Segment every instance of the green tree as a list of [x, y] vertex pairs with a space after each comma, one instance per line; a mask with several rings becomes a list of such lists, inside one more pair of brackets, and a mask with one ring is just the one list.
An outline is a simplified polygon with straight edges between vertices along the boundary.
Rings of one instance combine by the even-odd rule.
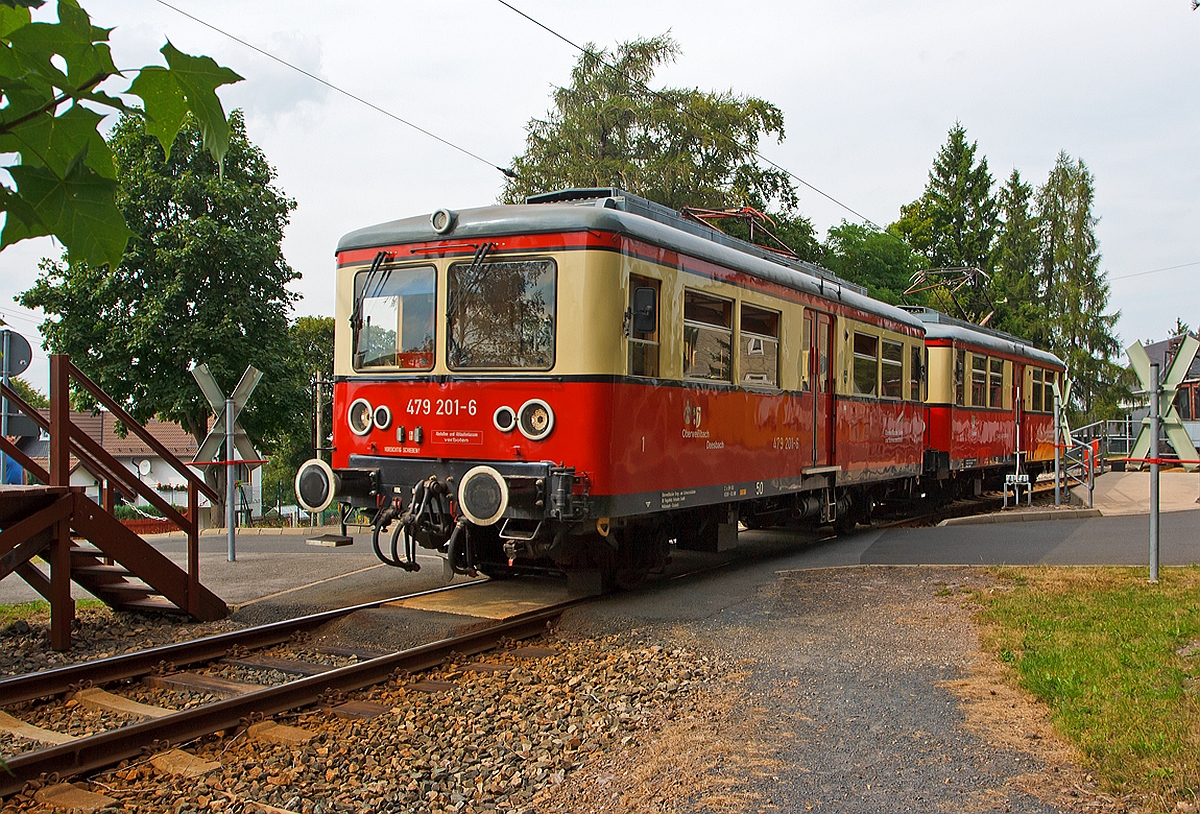
[[203, 145], [218, 167], [228, 147], [229, 131], [215, 88], [242, 78], [207, 57], [192, 57], [177, 50], [168, 42], [161, 50], [169, 66], [117, 71], [107, 42], [109, 30], [93, 26], [87, 13], [73, 0], [58, 0], [56, 22], [32, 22], [29, 9], [43, 6], [42, 0], [0, 0], [0, 83], [4, 103], [0, 110], [0, 153], [6, 154], [0, 168], [7, 171], [14, 185], [0, 185], [0, 209], [6, 216], [0, 239], [0, 249], [27, 238], [54, 235], [74, 261], [117, 266], [130, 235], [116, 203], [117, 175], [112, 153], [98, 130], [105, 114], [114, 111], [134, 112], [119, 98], [99, 89], [112, 77], [134, 75], [126, 93], [142, 98], [143, 110], [136, 113], [165, 150], [169, 148], [189, 112], [203, 130]]
[[49, 317], [40, 327], [50, 349], [71, 354], [73, 361], [140, 421], [154, 416], [181, 423], [198, 441], [206, 435], [210, 410], [188, 369], [205, 362], [225, 392], [230, 392], [249, 363], [265, 374], [243, 417], [243, 424], [254, 439], [272, 438], [290, 419], [289, 375], [288, 312], [296, 296], [285, 287], [298, 276], [283, 258], [280, 244], [294, 204], [271, 185], [275, 175], [260, 149], [249, 142], [240, 112], [230, 115], [230, 140], [223, 173], [203, 145], [205, 127], [189, 116], [167, 155], [140, 115], [124, 114], [113, 130], [110, 143], [118, 168], [117, 205], [133, 234], [123, 261], [112, 269], [83, 262], [43, 261], [36, 284], [19, 298], [26, 307], [43, 309]]
[[993, 245], [997, 221], [997, 203], [992, 193], [993, 179], [988, 169], [986, 157], [981, 156], [976, 160], [977, 142], [968, 143], [965, 128], [957, 121], [949, 132], [948, 139], [935, 158], [924, 193], [915, 201], [901, 207], [901, 218], [891, 227], [923, 256], [931, 268], [975, 267], [989, 273], [992, 267]]
[[507, 180], [501, 201], [515, 204], [530, 195], [559, 188], [617, 186], [671, 208], [690, 206], [718, 208], [747, 205], [771, 213], [793, 240], [799, 238], [806, 251], [816, 249], [810, 223], [807, 227], [809, 241], [803, 239], [806, 221], [793, 214], [797, 201], [796, 190], [785, 172], [759, 164], [755, 154], [761, 138], [774, 136], [781, 142], [784, 136], [783, 115], [777, 106], [758, 98], [674, 87], [652, 92], [645, 87], [658, 67], [674, 61], [680, 54], [679, 46], [668, 34], [623, 43], [612, 52], [589, 45], [573, 70], [570, 85], [553, 90], [553, 108], [542, 118], [529, 121], [525, 152], [513, 160], [514, 177]]
[[31, 406], [35, 408], [41, 409], [49, 407], [49, 400], [47, 396], [37, 389], [20, 378], [13, 377], [9, 379], [10, 387], [23, 399]]
[[1116, 415], [1123, 394], [1121, 367], [1113, 361], [1121, 349], [1113, 330], [1120, 313], [1107, 314], [1109, 286], [1100, 266], [1100, 254], [1095, 233], [1096, 217], [1093, 213], [1094, 193], [1093, 176], [1082, 160], [1073, 160], [1064, 150], [1059, 156], [1046, 182], [1036, 191], [1041, 252], [1038, 280], [1040, 292], [1046, 305], [1049, 348], [1066, 362], [1074, 382], [1072, 393], [1076, 417], [1089, 421]]
[[892, 234], [843, 220], [840, 225], [829, 229], [820, 263], [846, 280], [866, 286], [871, 296], [893, 304], [899, 304], [903, 293], [909, 285], [912, 274], [923, 266], [924, 258], [914, 253], [906, 243]]
[[997, 234], [994, 269], [991, 281], [992, 299], [996, 306], [996, 313], [991, 325], [1032, 342], [1039, 347], [1047, 347], [1048, 338], [1046, 309], [1038, 291], [1037, 274], [1041, 258], [1038, 219], [1033, 211], [1033, 187], [1023, 181], [1018, 170], [1014, 169], [997, 197], [1000, 219]]

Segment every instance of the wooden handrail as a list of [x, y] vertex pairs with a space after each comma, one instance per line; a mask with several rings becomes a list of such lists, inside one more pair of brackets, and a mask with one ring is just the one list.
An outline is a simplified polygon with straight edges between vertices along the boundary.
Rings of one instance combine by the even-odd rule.
[[[50, 429], [50, 422], [35, 408], [30, 405], [13, 390], [0, 383], [0, 392], [25, 415], [42, 430], [48, 433]], [[88, 470], [98, 479], [115, 480], [101, 463], [97, 461], [76, 443], [72, 443], [71, 451]], [[31, 472], [44, 484], [49, 484], [49, 473], [18, 450], [15, 456], [25, 469]], [[119, 484], [120, 491], [126, 498], [133, 498], [137, 492], [123, 484]]]
[[217, 492], [172, 453], [114, 400], [105, 393], [88, 377], [72, 363], [68, 361], [70, 375], [131, 431], [190, 483], [195, 483], [198, 491], [214, 502], [220, 502], [221, 498]]
[[146, 499], [149, 503], [162, 512], [165, 518], [174, 524], [181, 530], [187, 531], [188, 521], [176, 509], [121, 464], [97, 442], [76, 425], [71, 424], [72, 442], [80, 445], [99, 462], [108, 477]]

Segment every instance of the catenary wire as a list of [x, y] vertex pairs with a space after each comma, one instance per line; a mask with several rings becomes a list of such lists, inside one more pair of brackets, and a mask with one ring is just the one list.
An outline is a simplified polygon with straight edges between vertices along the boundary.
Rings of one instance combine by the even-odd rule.
[[1168, 271], [1200, 265], [1200, 261], [1196, 261], [1178, 265], [1122, 275], [1109, 278], [1110, 282], [1127, 279]]
[[[579, 45], [567, 37], [512, 5], [504, 0], [496, 0], [502, 5], [582, 53], [600, 61], [604, 65], [659, 99], [670, 104], [680, 112], [703, 125], [705, 122], [697, 116], [669, 99], [663, 94], [631, 76], [593, 51]], [[858, 218], [865, 224], [879, 231], [884, 231], [871, 219], [807, 181], [792, 171], [771, 160], [755, 150], [749, 150], [756, 158], [773, 167]], [[714, 134], [746, 151], [745, 146], [725, 133], [713, 129]]]
[[477, 154], [429, 131], [369, 101], [323, 79], [281, 58], [185, 11], [163, 0], [154, 0], [159, 4], [244, 46], [339, 93], [453, 149], [493, 168], [510, 178], [516, 178], [515, 174], [510, 168], [500, 167]]

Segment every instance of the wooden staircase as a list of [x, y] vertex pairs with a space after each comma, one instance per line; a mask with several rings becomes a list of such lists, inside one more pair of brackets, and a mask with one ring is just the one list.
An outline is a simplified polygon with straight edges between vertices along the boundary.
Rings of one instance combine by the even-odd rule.
[[[69, 587], [72, 581], [117, 610], [183, 612], [205, 622], [227, 617], [227, 604], [199, 582], [198, 502], [201, 493], [216, 501], [217, 494], [62, 355], [51, 356], [51, 409], [48, 421], [10, 389], [0, 384], [4, 397], [50, 434], [50, 469], [46, 471], [1, 437], [0, 447], [44, 485], [0, 486], [0, 579], [16, 573], [42, 595], [51, 604], [51, 644], [57, 650], [69, 649], [74, 606]], [[71, 379], [101, 402], [188, 481], [188, 511], [182, 515], [70, 421], [68, 396]], [[132, 498], [140, 494], [188, 537], [188, 568], [181, 568], [115, 518], [111, 511], [116, 492]], [[69, 461], [72, 454], [103, 481], [104, 507], [86, 496], [81, 488], [69, 486]], [[49, 576], [31, 562], [38, 555], [50, 564]]]

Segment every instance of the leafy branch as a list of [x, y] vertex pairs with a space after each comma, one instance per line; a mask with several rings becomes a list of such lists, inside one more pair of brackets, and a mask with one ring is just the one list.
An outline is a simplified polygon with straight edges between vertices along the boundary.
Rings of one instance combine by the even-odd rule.
[[[96, 27], [76, 0], [57, 0], [57, 22], [33, 22], [29, 8], [41, 8], [44, 0], [0, 0], [0, 153], [15, 156], [0, 168], [8, 172], [14, 184], [0, 186], [0, 211], [6, 215], [0, 238], [0, 249], [29, 238], [53, 235], [66, 247], [71, 260], [116, 267], [123, 255], [131, 233], [116, 203], [116, 172], [113, 156], [99, 129], [105, 117], [98, 110], [128, 112], [143, 117], [148, 131], [157, 138], [167, 156], [188, 112], [194, 115], [203, 132], [203, 144], [221, 168], [229, 145], [229, 125], [215, 89], [242, 80], [238, 74], [206, 57], [195, 57], [181, 52], [168, 41], [161, 50], [168, 66], [148, 66], [124, 73], [114, 66], [108, 43], [109, 29]], [[106, 80], [135, 73], [125, 93], [141, 98], [140, 110], [98, 89]]]

